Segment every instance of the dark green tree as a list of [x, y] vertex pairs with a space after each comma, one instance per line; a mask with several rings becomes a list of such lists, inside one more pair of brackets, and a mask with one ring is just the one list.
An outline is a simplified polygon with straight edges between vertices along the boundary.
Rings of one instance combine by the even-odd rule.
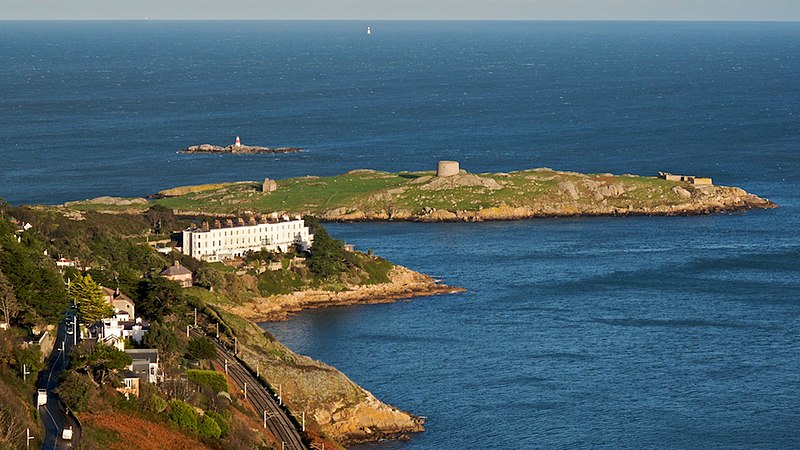
[[144, 335], [143, 342], [146, 347], [158, 349], [163, 355], [174, 354], [181, 351], [181, 345], [174, 330], [158, 321], [152, 321], [148, 332]]
[[0, 322], [5, 323], [7, 328], [12, 320], [16, 317], [20, 309], [17, 299], [12, 286], [3, 272], [0, 269]]
[[79, 412], [86, 410], [91, 394], [96, 388], [88, 378], [72, 370], [67, 370], [62, 373], [59, 380], [59, 385], [56, 391], [64, 402], [71, 410]]
[[103, 385], [107, 376], [110, 371], [124, 369], [129, 366], [132, 362], [130, 355], [113, 347], [99, 343], [90, 353], [82, 355], [80, 354], [72, 361], [74, 369], [81, 369], [85, 370], [90, 379], [98, 384]]
[[91, 275], [81, 276], [79, 275], [76, 279], [71, 281], [68, 292], [69, 298], [73, 300], [78, 310], [81, 323], [88, 325], [93, 324], [113, 314], [113, 309], [104, 296], [101, 287], [92, 279]]
[[141, 280], [137, 286], [137, 290], [139, 299], [137, 303], [137, 310], [142, 316], [151, 320], [155, 320], [166, 316], [175, 312], [178, 307], [185, 305], [184, 294], [182, 289], [178, 283], [160, 276], [153, 276], [155, 277]]
[[215, 359], [217, 354], [215, 345], [211, 339], [205, 336], [193, 338], [189, 341], [187, 348], [187, 353], [190, 357], [199, 361], [209, 361]]
[[316, 276], [324, 278], [335, 276], [345, 271], [348, 267], [349, 252], [345, 252], [343, 242], [332, 238], [322, 226], [316, 225], [314, 228], [314, 241], [311, 248], [311, 253], [308, 259], [307, 264], [308, 269]]

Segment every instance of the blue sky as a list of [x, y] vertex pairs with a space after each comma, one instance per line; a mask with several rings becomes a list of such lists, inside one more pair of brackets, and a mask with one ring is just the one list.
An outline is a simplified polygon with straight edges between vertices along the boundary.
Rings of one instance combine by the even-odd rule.
[[763, 20], [800, 21], [800, 0], [0, 0], [0, 19], [288, 19], [514, 19], [537, 20]]

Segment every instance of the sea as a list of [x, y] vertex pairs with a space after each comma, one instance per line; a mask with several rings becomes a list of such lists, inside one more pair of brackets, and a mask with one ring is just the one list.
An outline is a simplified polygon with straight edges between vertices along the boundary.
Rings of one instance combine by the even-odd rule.
[[[287, 322], [262, 325], [292, 349], [333, 365], [385, 402], [426, 418], [426, 431], [406, 441], [377, 442], [358, 449], [719, 448], [800, 449], [800, 23], [670, 22], [248, 21], [0, 21], [0, 197], [13, 204], [53, 204], [105, 195], [142, 197], [173, 186], [224, 181], [336, 174], [355, 169], [434, 170], [437, 160], [456, 160], [470, 173], [541, 167], [579, 172], [654, 175], [659, 171], [712, 177], [717, 184], [737, 186], [778, 203], [779, 209], [689, 217], [576, 218], [483, 223], [365, 223], [328, 225], [333, 236], [468, 291], [383, 305], [354, 306], [302, 312]], [[175, 152], [192, 144], [230, 144], [239, 135], [244, 144], [303, 147], [304, 153], [275, 155], [184, 155]]]

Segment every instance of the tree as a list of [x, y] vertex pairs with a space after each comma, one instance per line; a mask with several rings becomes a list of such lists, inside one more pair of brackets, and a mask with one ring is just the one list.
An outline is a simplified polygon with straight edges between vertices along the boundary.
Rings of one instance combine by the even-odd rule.
[[212, 290], [216, 287], [219, 287], [222, 283], [222, 278], [216, 269], [204, 266], [195, 271], [194, 280], [196, 285]]
[[121, 370], [126, 368], [131, 365], [132, 361], [130, 355], [113, 347], [99, 343], [89, 354], [83, 355], [79, 355], [74, 359], [73, 364], [76, 369], [85, 369], [91, 380], [103, 386], [107, 374], [112, 370]]
[[189, 341], [187, 348], [187, 352], [189, 356], [199, 361], [208, 361], [216, 358], [216, 348], [212, 340], [204, 335], [199, 337], [193, 338]]
[[165, 230], [171, 230], [175, 228], [175, 217], [172, 210], [161, 205], [154, 205], [148, 209], [145, 215], [152, 229], [157, 233], [161, 233]]
[[19, 310], [19, 305], [13, 290], [13, 287], [8, 280], [4, 273], [0, 269], [0, 313], [2, 313], [2, 321], [6, 324], [6, 328], [10, 325], [10, 321], [15, 318]]
[[137, 309], [142, 316], [151, 320], [161, 318], [174, 312], [177, 307], [184, 303], [183, 291], [179, 284], [162, 276], [154, 276], [153, 278], [141, 280], [137, 287], [139, 298], [137, 305]]
[[85, 410], [89, 404], [90, 393], [95, 390], [95, 386], [85, 377], [72, 370], [68, 370], [63, 372], [60, 378], [58, 387], [56, 390], [59, 396], [71, 410], [79, 412]]
[[158, 349], [164, 357], [169, 354], [173, 354], [179, 352], [181, 349], [181, 345], [174, 330], [158, 321], [151, 322], [149, 331], [144, 336], [143, 343], [146, 347]]
[[342, 241], [333, 239], [327, 232], [324, 227], [317, 225], [314, 230], [314, 239], [311, 250], [311, 255], [307, 262], [307, 266], [310, 271], [317, 276], [325, 278], [337, 275], [344, 271], [347, 267], [347, 262], [349, 255], [344, 249], [344, 245]]
[[71, 282], [69, 289], [69, 296], [75, 303], [78, 310], [81, 323], [90, 325], [100, 321], [104, 318], [113, 315], [113, 309], [110, 304], [105, 298], [99, 285], [92, 279], [91, 275], [79, 276], [75, 280]]

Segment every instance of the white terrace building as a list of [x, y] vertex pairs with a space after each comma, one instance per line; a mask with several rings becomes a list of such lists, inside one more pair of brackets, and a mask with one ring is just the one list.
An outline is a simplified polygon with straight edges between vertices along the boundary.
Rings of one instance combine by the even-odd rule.
[[272, 251], [287, 251], [297, 243], [305, 249], [310, 247], [313, 241], [313, 236], [301, 217], [290, 219], [287, 215], [278, 220], [274, 215], [272, 220], [264, 220], [258, 224], [252, 217], [246, 226], [243, 219], [239, 218], [236, 224], [230, 219], [224, 224], [217, 220], [212, 228], [206, 222], [200, 227], [191, 227], [183, 232], [182, 252], [196, 259], [208, 261], [220, 261], [240, 257], [249, 251], [258, 251], [265, 249]]

